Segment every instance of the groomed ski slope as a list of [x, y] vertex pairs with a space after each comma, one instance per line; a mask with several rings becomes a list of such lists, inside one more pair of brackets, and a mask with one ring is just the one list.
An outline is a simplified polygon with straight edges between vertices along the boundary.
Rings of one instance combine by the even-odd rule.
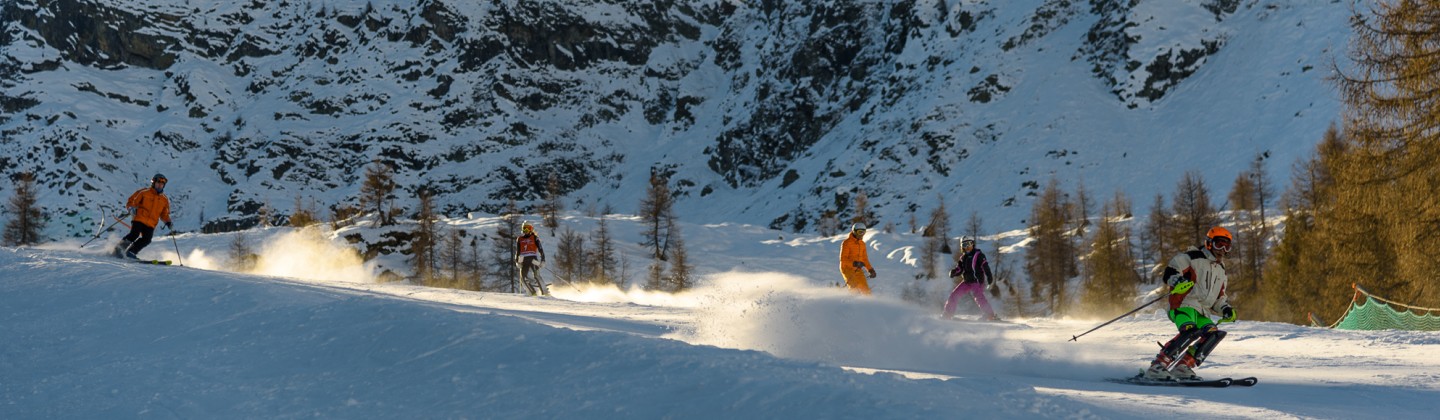
[[[937, 310], [900, 301], [894, 287], [877, 280], [877, 297], [857, 297], [824, 285], [833, 279], [754, 269], [708, 272], [696, 291], [676, 295], [552, 285], [553, 299], [374, 283], [347, 278], [301, 278], [219, 272], [195, 268], [223, 249], [224, 236], [183, 235], [175, 244], [158, 241], [146, 252], [154, 258], [179, 257], [161, 245], [187, 250], [186, 268], [127, 263], [63, 244], [44, 249], [0, 248], [0, 418], [869, 418], [1149, 418], [1179, 414], [1199, 418], [1432, 418], [1440, 392], [1440, 333], [1338, 331], [1264, 322], [1227, 324], [1230, 335], [1199, 373], [1207, 377], [1258, 376], [1262, 382], [1253, 388], [1187, 389], [1133, 386], [1104, 381], [1136, 372], [1173, 330], [1155, 311], [1121, 321], [1071, 343], [1066, 340], [1100, 322], [1096, 320], [1020, 319], [1014, 325], [935, 320]], [[768, 238], [740, 235], [744, 228], [686, 229], [691, 244], [728, 237], [736, 255], [756, 251]], [[898, 272], [902, 253], [870, 250], [882, 272]], [[792, 241], [793, 246], [820, 252], [837, 243]], [[284, 240], [283, 229], [270, 229], [268, 243]]]

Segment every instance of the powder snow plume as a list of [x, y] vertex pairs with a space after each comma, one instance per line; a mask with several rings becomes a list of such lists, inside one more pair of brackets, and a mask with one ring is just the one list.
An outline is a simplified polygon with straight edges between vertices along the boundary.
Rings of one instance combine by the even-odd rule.
[[258, 259], [254, 268], [247, 272], [251, 274], [278, 276], [320, 281], [333, 281], [359, 283], [375, 283], [375, 277], [372, 269], [354, 249], [337, 245], [320, 235], [318, 231], [311, 229], [304, 229], [273, 236], [261, 245]]
[[[324, 237], [320, 232], [313, 229], [300, 229], [267, 237], [257, 248], [255, 263], [252, 268], [236, 270], [230, 257], [211, 255], [201, 248], [196, 248], [187, 253], [183, 259], [177, 259], [188, 266], [208, 270], [225, 271], [317, 281], [356, 283], [375, 283], [374, 269], [352, 248], [338, 245]], [[163, 257], [176, 262], [176, 255], [172, 252], [164, 252]]]
[[694, 289], [662, 298], [651, 292], [630, 292], [613, 299], [647, 305], [688, 307], [701, 314], [693, 326], [670, 334], [670, 338], [697, 344], [762, 351], [781, 357], [849, 366], [966, 376], [1020, 373], [1039, 377], [1092, 378], [1124, 369], [1102, 363], [1074, 347], [1052, 346], [1012, 337], [1012, 328], [1024, 328], [1018, 325], [938, 320], [939, 307], [925, 308], [903, 301], [877, 296], [861, 296], [838, 288], [819, 286], [803, 277], [781, 273], [728, 272], [708, 276]]

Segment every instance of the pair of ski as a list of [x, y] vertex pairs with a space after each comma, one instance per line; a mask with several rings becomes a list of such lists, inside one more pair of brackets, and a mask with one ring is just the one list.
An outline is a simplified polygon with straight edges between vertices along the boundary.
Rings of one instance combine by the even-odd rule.
[[1247, 387], [1254, 386], [1258, 381], [1257, 377], [1235, 378], [1224, 378], [1209, 380], [1158, 380], [1146, 378], [1142, 373], [1129, 378], [1119, 379], [1107, 379], [1112, 382], [1150, 386], [1197, 387], [1223, 388], [1233, 386], [1242, 386]]
[[112, 254], [114, 257], [128, 261], [144, 264], [151, 265], [172, 265], [172, 262], [169, 260], [152, 260], [133, 258], [121, 255], [116, 255]]

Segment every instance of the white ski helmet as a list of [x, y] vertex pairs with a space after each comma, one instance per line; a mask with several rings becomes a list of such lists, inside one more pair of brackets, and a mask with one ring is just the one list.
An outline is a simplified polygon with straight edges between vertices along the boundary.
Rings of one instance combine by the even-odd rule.
[[852, 225], [851, 233], [863, 233], [867, 230], [865, 225], [862, 223], [856, 223]]

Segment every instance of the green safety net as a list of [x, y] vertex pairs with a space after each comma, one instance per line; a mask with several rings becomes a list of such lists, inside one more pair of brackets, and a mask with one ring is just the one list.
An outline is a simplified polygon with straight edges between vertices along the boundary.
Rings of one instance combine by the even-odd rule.
[[1440, 331], [1440, 309], [1424, 308], [1406, 305], [1373, 296], [1357, 286], [1355, 296], [1348, 311], [1332, 328], [1350, 330], [1387, 330]]

